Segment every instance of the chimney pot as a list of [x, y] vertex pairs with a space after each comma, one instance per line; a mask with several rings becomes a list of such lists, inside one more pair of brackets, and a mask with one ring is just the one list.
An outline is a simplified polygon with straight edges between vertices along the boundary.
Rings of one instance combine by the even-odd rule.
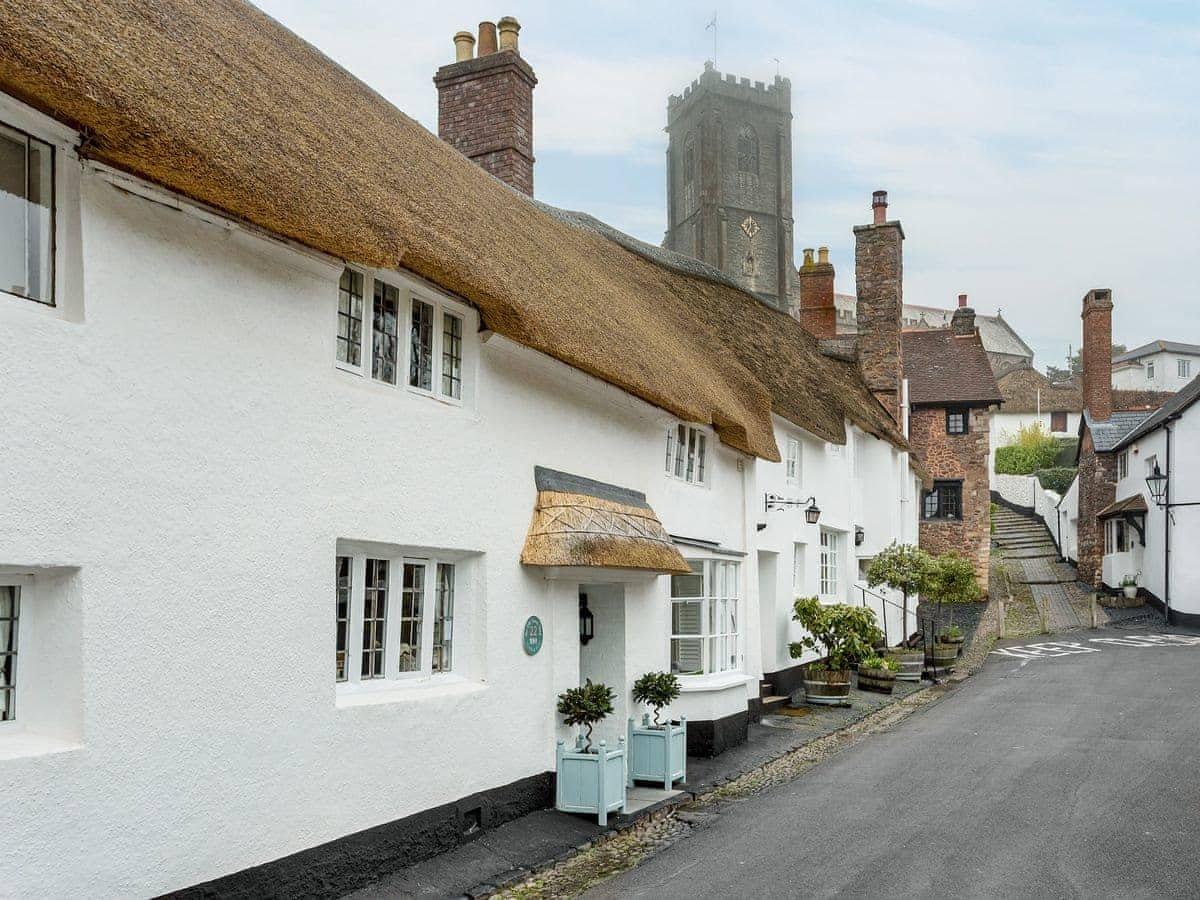
[[497, 29], [495, 23], [488, 21], [479, 22], [478, 31], [479, 29], [478, 57], [488, 56], [497, 52]]
[[467, 31], [460, 31], [454, 35], [453, 39], [455, 47], [455, 61], [460, 62], [473, 59], [473, 49], [476, 42], [475, 36], [471, 33]]
[[963, 308], [967, 307], [968, 303], [968, 295], [964, 293], [958, 295], [958, 307]]
[[813, 257], [814, 251], [812, 248], [805, 248], [803, 251], [803, 267], [808, 268], [814, 266], [814, 261]]
[[886, 190], [876, 190], [873, 194], [872, 200], [873, 220], [875, 225], [884, 224], [887, 220], [888, 195]]
[[517, 19], [511, 16], [505, 16], [498, 21], [499, 40], [499, 51], [509, 50], [519, 53], [518, 41], [520, 25]]
[[824, 265], [829, 264], [829, 248], [824, 246], [819, 248], [818, 249], [818, 263]]

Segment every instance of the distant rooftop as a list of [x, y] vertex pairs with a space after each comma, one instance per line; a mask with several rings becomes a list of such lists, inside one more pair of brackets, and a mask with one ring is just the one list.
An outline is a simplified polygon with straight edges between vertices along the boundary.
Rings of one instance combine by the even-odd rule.
[[1187, 355], [1200, 356], [1200, 345], [1164, 340], [1157, 340], [1112, 357], [1114, 364], [1134, 361], [1147, 356], [1162, 352], [1169, 352]]
[[[999, 313], [990, 316], [977, 313], [975, 319], [985, 350], [989, 353], [1022, 357], [1033, 360], [1034, 352]], [[902, 314], [904, 328], [940, 328], [949, 326], [955, 309], [905, 303]], [[854, 295], [839, 293], [835, 295], [835, 306], [838, 311], [837, 322], [838, 332], [853, 333], [857, 332], [856, 315], [856, 299]]]

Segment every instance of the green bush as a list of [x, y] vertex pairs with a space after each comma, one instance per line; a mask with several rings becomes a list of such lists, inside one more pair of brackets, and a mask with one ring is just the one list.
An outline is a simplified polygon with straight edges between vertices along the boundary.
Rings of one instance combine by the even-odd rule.
[[1074, 467], [1078, 451], [1078, 439], [1073, 437], [1065, 438], [1060, 438], [1055, 439], [1058, 441], [1059, 451], [1056, 459], [1052, 467]]
[[614, 712], [615, 693], [608, 685], [592, 683], [588, 678], [585, 685], [569, 689], [558, 695], [557, 712], [564, 717], [564, 723], [568, 725], [582, 725], [586, 727], [586, 750], [591, 751], [592, 727]]
[[823, 605], [816, 597], [796, 599], [792, 617], [810, 633], [800, 641], [791, 643], [789, 649], [792, 658], [800, 658], [805, 650], [823, 649], [827, 657], [826, 668], [833, 671], [846, 670], [854, 663], [874, 653], [873, 646], [883, 636], [876, 623], [876, 616], [870, 609], [842, 604]]
[[1041, 469], [1054, 467], [1063, 449], [1059, 440], [1048, 434], [1040, 422], [1019, 428], [1016, 440], [1012, 444], [997, 449], [995, 459], [995, 471], [999, 474], [1030, 475]]
[[668, 705], [680, 696], [681, 690], [679, 680], [674, 674], [667, 672], [649, 672], [637, 679], [633, 684], [632, 694], [634, 701], [651, 706], [654, 711], [654, 724], [659, 727], [661, 709]]
[[1048, 490], [1053, 491], [1061, 495], [1065, 493], [1070, 486], [1076, 476], [1077, 470], [1073, 467], [1054, 467], [1039, 470], [1036, 475], [1042, 487]]

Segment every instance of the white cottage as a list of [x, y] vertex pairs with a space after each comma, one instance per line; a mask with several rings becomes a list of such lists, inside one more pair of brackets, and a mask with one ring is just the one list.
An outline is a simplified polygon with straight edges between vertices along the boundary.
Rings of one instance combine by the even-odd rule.
[[[694, 753], [713, 753], [743, 738], [765, 675], [788, 669], [789, 601], [797, 592], [854, 601], [856, 565], [891, 540], [915, 536], [915, 481], [903, 439], [852, 367], [824, 357], [798, 324], [732, 287], [542, 208], [488, 176], [252, 6], [159, 0], [154, 18], [125, 3], [35, 3], [0, 14], [1, 329], [0, 414], [7, 437], [0, 481], [0, 787], [6, 800], [4, 893], [60, 897], [149, 895], [206, 883], [205, 891], [263, 894], [348, 889], [550, 801], [555, 739], [570, 737], [553, 712], [556, 694], [588, 677], [613, 685], [618, 699], [609, 739], [632, 708], [630, 682], [645, 671], [673, 669], [686, 685], [672, 713], [690, 718]], [[767, 510], [768, 493], [820, 505], [816, 525], [798, 508]], [[596, 636], [580, 642], [585, 602]]]

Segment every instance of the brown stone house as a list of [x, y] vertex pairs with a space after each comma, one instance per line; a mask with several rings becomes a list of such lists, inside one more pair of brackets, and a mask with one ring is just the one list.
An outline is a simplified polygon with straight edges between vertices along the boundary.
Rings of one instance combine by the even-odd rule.
[[908, 385], [909, 443], [924, 464], [931, 482], [923, 493], [919, 530], [921, 547], [931, 553], [956, 552], [973, 561], [981, 585], [986, 585], [990, 554], [989, 428], [991, 411], [1003, 401], [970, 308], [957, 309], [949, 329], [911, 330], [902, 334], [903, 372]]

